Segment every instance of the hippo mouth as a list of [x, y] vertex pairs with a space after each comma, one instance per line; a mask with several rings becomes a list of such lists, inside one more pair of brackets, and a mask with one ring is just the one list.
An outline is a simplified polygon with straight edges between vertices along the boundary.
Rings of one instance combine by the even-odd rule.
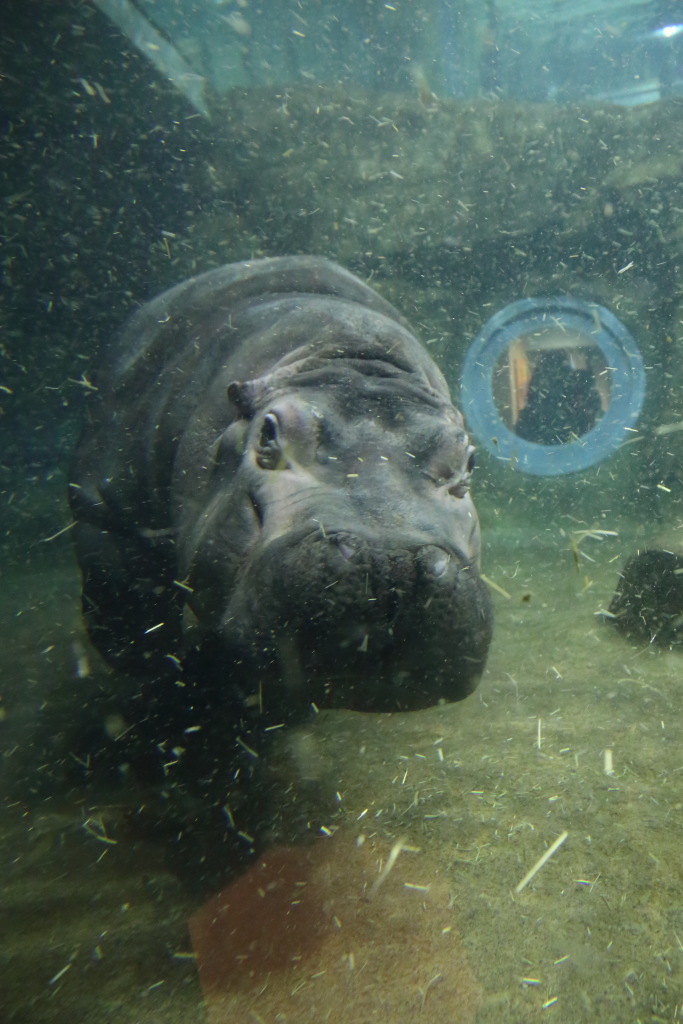
[[323, 707], [370, 711], [412, 710], [466, 697], [476, 686], [483, 670], [491, 637], [491, 614], [487, 590], [475, 567], [456, 549], [407, 537], [385, 542], [347, 531], [324, 532], [319, 529], [294, 539], [290, 536], [279, 537], [266, 546], [252, 564], [224, 619], [224, 639], [249, 650], [250, 660], [273, 670], [291, 699]]

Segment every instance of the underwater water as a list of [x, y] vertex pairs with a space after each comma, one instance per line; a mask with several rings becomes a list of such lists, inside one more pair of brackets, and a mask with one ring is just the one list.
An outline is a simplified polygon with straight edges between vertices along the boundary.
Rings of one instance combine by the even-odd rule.
[[[670, 610], [665, 644], [654, 626], [635, 638], [614, 629], [608, 610], [625, 564], [639, 550], [683, 552], [683, 68], [676, 14], [650, 2], [616, 5], [416, 3], [163, 2], [10, 2], [0, 12], [5, 108], [0, 166], [3, 248], [0, 293], [0, 1019], [25, 1024], [77, 1022], [401, 1023], [421, 1018], [454, 1022], [675, 1022], [683, 1017], [683, 888], [679, 830], [683, 804], [680, 609]], [[123, 760], [109, 778], [94, 778], [87, 752], [92, 734], [116, 745], [129, 726], [118, 706], [149, 692], [106, 666], [86, 634], [67, 494], [78, 437], [91, 422], [102, 355], [130, 313], [170, 286], [226, 263], [283, 255], [324, 255], [353, 271], [404, 314], [448, 381], [455, 406], [466, 410], [477, 451], [472, 490], [482, 529], [482, 571], [496, 614], [488, 662], [476, 692], [458, 703], [383, 714], [327, 709], [276, 735], [260, 786], [241, 795], [263, 826], [257, 852], [236, 860], [210, 844], [207, 861], [184, 860], [183, 841], [203, 833], [202, 808], [190, 799], [180, 815], [173, 786], [138, 780]], [[168, 744], [168, 772], [182, 755]]]

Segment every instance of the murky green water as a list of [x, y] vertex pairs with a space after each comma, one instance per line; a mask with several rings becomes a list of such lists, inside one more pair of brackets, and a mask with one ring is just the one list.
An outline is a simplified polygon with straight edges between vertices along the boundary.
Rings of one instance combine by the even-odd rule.
[[[527, 2], [261, 0], [5, 1], [0, 11], [3, 112], [0, 158], [0, 753], [0, 1024], [397, 1024], [430, 1019], [445, 1024], [663, 1024], [683, 1020], [682, 736], [683, 653], [627, 641], [595, 614], [608, 607], [625, 560], [643, 546], [683, 551], [683, 29], [677, 13], [652, 2]], [[117, 731], [117, 686], [86, 639], [65, 497], [74, 445], [91, 409], [101, 350], [132, 310], [167, 287], [225, 263], [292, 254], [325, 256], [358, 273], [405, 315], [448, 379], [455, 404], [476, 420], [482, 388], [461, 392], [461, 377], [472, 343], [504, 311], [508, 327], [530, 297], [544, 318], [489, 358], [499, 422], [479, 421], [474, 497], [482, 521], [483, 565], [496, 609], [494, 641], [480, 689], [461, 704], [384, 717], [329, 711], [283, 739], [272, 759], [272, 843], [250, 864], [200, 891], [164, 822], [165, 791], [143, 791], [122, 774], [119, 785], [85, 785], [79, 730]], [[512, 471], [534, 372], [559, 348], [559, 384], [544, 396], [566, 439], [580, 433], [572, 452], [591, 455], [590, 424], [602, 422], [624, 394], [615, 440], [579, 473], [547, 477]], [[629, 375], [596, 340], [615, 316], [638, 373]], [[297, 844], [288, 841], [287, 817], [303, 809], [324, 826]], [[591, 415], [576, 421], [562, 381], [587, 386]], [[579, 317], [569, 324], [546, 321], [566, 299]]]

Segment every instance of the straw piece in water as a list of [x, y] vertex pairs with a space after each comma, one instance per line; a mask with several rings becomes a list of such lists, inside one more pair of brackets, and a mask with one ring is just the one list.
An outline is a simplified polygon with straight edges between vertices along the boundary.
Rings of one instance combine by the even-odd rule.
[[568, 832], [564, 831], [545, 852], [533, 866], [516, 887], [515, 892], [520, 893], [568, 837]]

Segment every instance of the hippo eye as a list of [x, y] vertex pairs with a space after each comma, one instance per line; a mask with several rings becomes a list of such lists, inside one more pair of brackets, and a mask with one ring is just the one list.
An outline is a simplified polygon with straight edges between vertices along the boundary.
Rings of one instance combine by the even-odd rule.
[[267, 413], [263, 418], [257, 446], [256, 460], [261, 469], [274, 470], [286, 468], [286, 461], [278, 439], [279, 431], [279, 422], [277, 416], [272, 413]]
[[269, 413], [265, 415], [261, 430], [259, 441], [259, 447], [265, 447], [272, 444], [277, 441], [278, 431], [278, 421], [276, 415]]
[[464, 472], [461, 478], [455, 483], [448, 488], [448, 493], [452, 496], [458, 498], [463, 498], [468, 493], [471, 475], [475, 467], [475, 459], [474, 448], [470, 447], [468, 450], [468, 456]]

